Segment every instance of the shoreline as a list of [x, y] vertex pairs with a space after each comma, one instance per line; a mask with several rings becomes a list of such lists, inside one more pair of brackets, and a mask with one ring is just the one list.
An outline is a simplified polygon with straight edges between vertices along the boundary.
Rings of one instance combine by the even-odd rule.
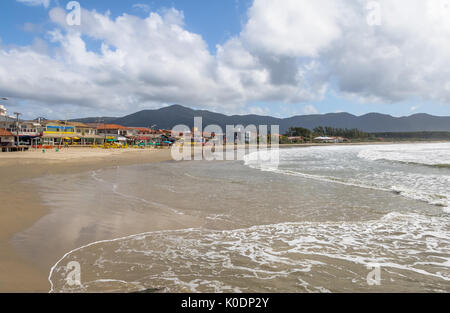
[[40, 219], [47, 215], [51, 211], [42, 202], [38, 193], [38, 188], [27, 181], [30, 179], [55, 174], [67, 174], [119, 166], [169, 161], [171, 160], [170, 149], [162, 150], [145, 150], [101, 151], [81, 153], [77, 149], [77, 156], [66, 153], [47, 152], [44, 156], [41, 152], [20, 152], [0, 154], [0, 197], [3, 201], [0, 208], [0, 293], [9, 292], [19, 293], [24, 292], [39, 292], [46, 293], [51, 289], [48, 280], [48, 271], [43, 271], [30, 261], [21, 256], [11, 243], [12, 236], [29, 228]]
[[[59, 152], [49, 151], [44, 154], [40, 151], [5, 153], [0, 155], [0, 197], [5, 200], [0, 207], [0, 292], [40, 292], [45, 293], [50, 290], [50, 284], [48, 280], [49, 270], [44, 270], [28, 258], [23, 257], [12, 244], [11, 240], [14, 235], [29, 228], [42, 218], [49, 214], [51, 210], [42, 201], [38, 193], [39, 187], [28, 182], [29, 179], [56, 174], [68, 174], [121, 166], [171, 161], [170, 149], [156, 150], [129, 149], [125, 150], [112, 150], [74, 149], [68, 148]], [[410, 144], [416, 142], [374, 142], [370, 143], [293, 144], [280, 145], [280, 148], [351, 145], [371, 145]]]
[[375, 141], [359, 142], [337, 143], [309, 143], [287, 144], [280, 144], [279, 146], [284, 148], [295, 147], [300, 147], [333, 146], [347, 146], [370, 145], [385, 145], [408, 144], [419, 144], [446, 143], [450, 143], [450, 140], [432, 140], [420, 141], [412, 140], [410, 141], [407, 140], [403, 141]]

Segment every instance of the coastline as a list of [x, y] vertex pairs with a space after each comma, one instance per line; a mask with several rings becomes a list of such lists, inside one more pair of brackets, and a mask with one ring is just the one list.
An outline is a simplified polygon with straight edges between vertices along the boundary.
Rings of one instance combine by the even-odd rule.
[[331, 146], [348, 146], [371, 145], [380, 145], [407, 144], [411, 144], [444, 143], [449, 143], [450, 141], [446, 140], [429, 140], [425, 141], [407, 140], [402, 141], [371, 141], [363, 142], [365, 141], [359, 142], [337, 143], [310, 143], [288, 144], [280, 144], [279, 146], [280, 148], [299, 147], [310, 147]]
[[[107, 169], [90, 175], [59, 175], [46, 187], [45, 179], [38, 179], [49, 193], [41, 195], [53, 212], [39, 221], [29, 230], [17, 235], [31, 243], [25, 251], [33, 252], [38, 237], [48, 244], [47, 252], [52, 252], [58, 243], [68, 250], [75, 245], [64, 240], [48, 238], [48, 229], [62, 237], [77, 222], [70, 219], [83, 220], [87, 214], [78, 208], [87, 208], [89, 212], [110, 219], [109, 215], [101, 214], [113, 207], [120, 227], [137, 212], [152, 212], [154, 208], [175, 209], [182, 215], [201, 217], [205, 223], [200, 226], [177, 230], [150, 231], [152, 226], [138, 227], [140, 221], [135, 219], [134, 236], [124, 237], [112, 233], [106, 241], [96, 235], [111, 223], [93, 219], [80, 234], [86, 239], [56, 262], [50, 278], [56, 292], [131, 292], [148, 289], [164, 292], [272, 292], [394, 292], [447, 291], [448, 287], [445, 246], [448, 242], [448, 217], [442, 212], [442, 208], [423, 196], [441, 193], [448, 198], [446, 179], [432, 183], [441, 173], [438, 169], [397, 163], [394, 152], [412, 154], [415, 159], [427, 161], [427, 151], [445, 148], [439, 144], [430, 146], [340, 146], [317, 148], [280, 149], [280, 171], [266, 171], [248, 162], [178, 162]], [[82, 270], [82, 286], [72, 288], [66, 282], [66, 265], [73, 261], [78, 261]], [[367, 286], [368, 262], [383, 263], [381, 287]], [[367, 157], [379, 157], [378, 150], [385, 151], [386, 161], [378, 162]], [[94, 187], [99, 189], [84, 202], [79, 198]], [[443, 236], [433, 238], [419, 235], [434, 231]], [[430, 252], [428, 245], [430, 240], [436, 240], [437, 247]], [[415, 181], [421, 181], [426, 188], [414, 188]], [[53, 228], [56, 219], [64, 228]], [[287, 168], [293, 168], [293, 173], [282, 172]], [[330, 274], [337, 279], [330, 282]], [[410, 195], [401, 190], [412, 190]], [[328, 174], [330, 179], [322, 179]]]
[[122, 165], [128, 165], [171, 161], [170, 150], [130, 150], [114, 151], [90, 150], [82, 151], [78, 149], [77, 151], [45, 152], [21, 152], [0, 154], [0, 197], [3, 201], [0, 207], [0, 292], [47, 292], [51, 289], [48, 280], [48, 271], [44, 271], [28, 260], [24, 259], [11, 244], [11, 238], [17, 233], [30, 227], [41, 218], [49, 213], [49, 209], [42, 203], [36, 186], [26, 181], [30, 179], [46, 175], [57, 174], [66, 174], [99, 169]]
[[[0, 292], [48, 292], [50, 288], [48, 277], [49, 268], [44, 269], [21, 255], [11, 243], [11, 239], [14, 235], [27, 229], [33, 225], [39, 220], [50, 213], [50, 209], [42, 203], [38, 192], [39, 187], [26, 181], [33, 178], [56, 174], [68, 174], [84, 172], [118, 166], [171, 161], [170, 149], [158, 150], [143, 150], [139, 149], [117, 150], [111, 150], [68, 148], [59, 152], [49, 151], [44, 154], [40, 151], [10, 153], [0, 154], [0, 196], [4, 200], [0, 206]], [[280, 145], [280, 148], [343, 145], [409, 144], [415, 142], [383, 142], [377, 143], [323, 144], [298, 144]], [[169, 224], [167, 219], [163, 222], [164, 226], [176, 224]], [[175, 229], [177, 226], [168, 226]], [[147, 231], [152, 231], [151, 227]]]

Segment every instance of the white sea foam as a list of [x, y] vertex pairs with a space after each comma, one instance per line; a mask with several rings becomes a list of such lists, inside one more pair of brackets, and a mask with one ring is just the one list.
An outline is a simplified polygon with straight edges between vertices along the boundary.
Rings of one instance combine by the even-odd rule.
[[[417, 169], [414, 165], [442, 165], [450, 163], [450, 144], [427, 144], [411, 145], [403, 144], [401, 145], [366, 146], [338, 146], [289, 149], [281, 150], [280, 165], [276, 167], [261, 165], [251, 161], [258, 158], [249, 154], [244, 161], [247, 166], [264, 171], [333, 183], [357, 187], [397, 193], [408, 198], [443, 207], [445, 213], [449, 213], [450, 201], [450, 169], [444, 168]], [[401, 164], [384, 164], [373, 161], [386, 160], [412, 164], [407, 168]]]
[[[83, 283], [83, 290], [67, 286], [64, 279], [64, 264], [75, 259], [81, 263], [81, 269], [97, 278], [96, 283], [116, 281], [126, 282], [140, 288], [163, 288], [167, 291], [214, 292], [225, 292], [274, 291], [281, 281], [288, 288], [293, 284], [302, 285], [306, 291], [330, 290], [332, 285], [326, 286], [320, 277], [329, 277], [330, 272], [360, 284], [366, 284], [349, 264], [362, 268], [371, 263], [376, 263], [391, 272], [394, 281], [407, 277], [411, 284], [432, 280], [439, 289], [448, 291], [450, 284], [450, 231], [447, 219], [411, 214], [393, 213], [386, 214], [382, 219], [368, 222], [286, 223], [260, 226], [228, 231], [212, 231], [197, 229], [174, 231], [155, 232], [91, 244], [68, 253], [53, 267], [49, 277], [53, 291], [89, 291], [89, 283]], [[101, 266], [91, 260], [102, 259]], [[314, 273], [314, 280], [307, 274]]]
[[421, 144], [399, 145], [373, 146], [362, 151], [357, 155], [360, 157], [372, 161], [383, 160], [428, 165], [450, 165], [450, 143], [439, 143], [437, 144]]
[[[393, 203], [410, 204], [427, 210], [419, 213], [404, 213], [392, 212], [377, 219], [377, 213], [372, 214], [372, 204], [356, 197], [357, 205], [345, 197], [343, 206], [354, 206], [369, 217], [347, 219], [346, 211], [328, 199], [322, 203], [330, 211], [336, 210], [331, 221], [305, 222], [305, 218], [289, 223], [277, 223], [291, 219], [278, 219], [276, 205], [273, 207], [274, 219], [255, 222], [254, 216], [263, 212], [264, 206], [247, 207], [252, 217], [230, 230], [196, 229], [154, 232], [92, 243], [69, 252], [53, 266], [49, 276], [53, 292], [118, 291], [134, 291], [153, 288], [175, 292], [288, 292], [369, 291], [366, 280], [367, 264], [378, 263], [383, 269], [383, 286], [395, 291], [450, 291], [450, 215], [440, 213], [440, 209], [418, 202], [406, 200], [391, 193], [397, 193], [403, 197], [442, 206], [448, 214], [450, 178], [447, 169], [394, 162], [381, 162], [358, 156], [361, 152], [373, 148], [366, 146], [339, 146], [280, 150], [280, 166], [271, 166], [264, 162], [254, 163], [247, 157], [245, 163], [250, 167], [279, 174], [273, 186], [297, 179], [311, 179], [326, 183], [312, 183], [313, 186], [335, 184], [381, 191], [355, 193], [385, 199], [383, 192], [391, 192], [384, 203], [397, 198]], [[79, 261], [86, 281], [81, 288], [66, 285], [64, 265], [73, 260]], [[214, 210], [205, 215], [208, 222], [224, 226], [231, 218], [241, 218], [241, 207], [234, 211]], [[225, 185], [221, 175], [214, 176], [208, 166], [203, 173], [200, 163], [195, 174], [186, 173], [184, 179], [191, 179], [202, 186], [206, 176], [209, 185], [212, 181]], [[149, 204], [139, 199], [139, 194], [128, 195], [130, 188], [111, 185], [111, 191], [118, 196], [144, 206]], [[227, 172], [233, 180], [228, 189], [234, 191], [241, 187], [233, 182], [249, 181], [223, 167], [218, 166], [219, 173]], [[239, 168], [238, 174], [243, 173], [259, 182], [275, 175], [260, 172], [251, 177], [251, 170]], [[297, 209], [294, 202], [292, 213], [308, 208], [308, 203]], [[98, 173], [99, 182], [111, 184]], [[188, 192], [192, 190], [178, 187], [177, 192]], [[342, 191], [348, 188], [329, 188]], [[271, 225], [247, 226], [266, 223]]]

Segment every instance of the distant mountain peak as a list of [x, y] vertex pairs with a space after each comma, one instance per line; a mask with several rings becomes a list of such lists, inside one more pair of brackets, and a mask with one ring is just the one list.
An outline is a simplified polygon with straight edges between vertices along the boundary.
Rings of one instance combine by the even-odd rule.
[[194, 110], [188, 107], [183, 106], [178, 104], [175, 104], [168, 106], [158, 109], [161, 110], [179, 110], [194, 111]]
[[[113, 122], [125, 126], [136, 126], [157, 125], [158, 128], [166, 129], [170, 129], [177, 125], [185, 125], [189, 127], [193, 127], [194, 117], [198, 116], [203, 118], [203, 127], [210, 125], [218, 125], [224, 129], [228, 125], [279, 125], [282, 133], [286, 132], [291, 127], [302, 127], [312, 129], [319, 126], [341, 128], [356, 128], [363, 131], [370, 132], [402, 132], [425, 131], [450, 131], [450, 117], [438, 117], [427, 114], [421, 113], [406, 117], [399, 118], [384, 114], [378, 113], [370, 113], [360, 116], [356, 116], [346, 112], [322, 114], [293, 116], [289, 118], [279, 118], [268, 116], [262, 116], [253, 114], [245, 115], [236, 115], [230, 116], [205, 110], [196, 110], [177, 104], [154, 110], [150, 109], [137, 112], [121, 118], [110, 118], [106, 123]], [[79, 119], [78, 121], [86, 122], [87, 119]], [[90, 118], [95, 122], [96, 118]]]
[[410, 116], [411, 117], [433, 117], [435, 116], [425, 113], [417, 113]]
[[371, 112], [360, 116], [361, 117], [391, 117], [392, 119], [392, 116], [387, 114], [379, 113], [375, 112]]

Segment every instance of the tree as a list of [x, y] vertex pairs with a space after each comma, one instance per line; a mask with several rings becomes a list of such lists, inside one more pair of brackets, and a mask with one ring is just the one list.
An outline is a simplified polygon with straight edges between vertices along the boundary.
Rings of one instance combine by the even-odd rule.
[[312, 132], [308, 129], [300, 127], [292, 127], [290, 128], [289, 128], [288, 132], [286, 135], [286, 136], [291, 137], [298, 137], [300, 136], [304, 138], [310, 138]]
[[313, 131], [314, 135], [319, 136], [324, 136], [326, 133], [324, 127], [320, 126], [313, 129]]
[[337, 128], [335, 128], [327, 126], [327, 127], [320, 126], [315, 128], [314, 129], [314, 135], [317, 136], [343, 137], [345, 138], [354, 139], [362, 139], [369, 138], [369, 134], [364, 132], [357, 129]]

